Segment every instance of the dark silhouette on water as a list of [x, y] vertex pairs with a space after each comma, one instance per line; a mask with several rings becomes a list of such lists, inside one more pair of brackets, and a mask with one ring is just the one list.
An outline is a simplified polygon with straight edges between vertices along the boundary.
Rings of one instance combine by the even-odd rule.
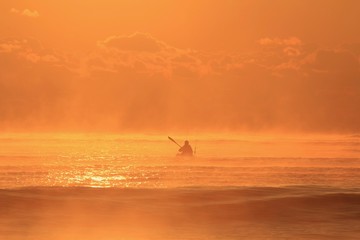
[[193, 156], [193, 150], [189, 143], [190, 142], [186, 140], [184, 143], [184, 147], [183, 145], [179, 150], [180, 153], [176, 155], [181, 156]]
[[[179, 150], [180, 153], [177, 154], [177, 156], [193, 156], [194, 152], [195, 153], [190, 145], [188, 140], [187, 139], [184, 143], [184, 146], [182, 146], [175, 141], [174, 139], [169, 136], [168, 135], [168, 139], [174, 143], [181, 148]], [[196, 147], [195, 150], [196, 152]]]

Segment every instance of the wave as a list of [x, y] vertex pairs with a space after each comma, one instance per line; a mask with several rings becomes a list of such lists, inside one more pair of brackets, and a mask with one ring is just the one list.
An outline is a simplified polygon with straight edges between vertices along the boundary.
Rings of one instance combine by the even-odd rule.
[[335, 214], [345, 218], [360, 219], [360, 191], [356, 189], [343, 189], [311, 187], [292, 187], [272, 188], [268, 187], [216, 188], [184, 188], [162, 189], [118, 189], [114, 188], [108, 189], [84, 188], [57, 188], [36, 188], [6, 189], [0, 190], [1, 209], [20, 209], [26, 206], [23, 210], [31, 212], [34, 206], [42, 206], [47, 211], [56, 210], [59, 206], [65, 206], [65, 210], [72, 209], [79, 205], [81, 209], [86, 205], [91, 213], [92, 205], [99, 205], [103, 207], [111, 206], [112, 211], [122, 211], [125, 207], [128, 212], [136, 213], [140, 208], [158, 217], [160, 212], [162, 217], [171, 218], [175, 216], [167, 213], [166, 209], [178, 210], [182, 213], [177, 217], [203, 220], [227, 219], [227, 221], [243, 219], [249, 220], [284, 219], [292, 221], [314, 217], [314, 214], [323, 215]]
[[202, 187], [158, 189], [100, 188], [39, 187], [0, 190], [0, 239], [53, 239], [57, 240], [64, 239], [128, 239], [337, 239], [341, 237], [345, 239], [357, 239], [360, 228], [360, 189], [344, 189], [325, 187], [307, 186], [285, 187], [234, 187], [208, 188]]

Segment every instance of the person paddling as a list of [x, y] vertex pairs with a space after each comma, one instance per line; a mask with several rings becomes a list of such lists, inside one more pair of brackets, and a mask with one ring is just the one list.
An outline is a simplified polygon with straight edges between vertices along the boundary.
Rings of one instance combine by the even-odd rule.
[[174, 143], [178, 146], [180, 147], [179, 152], [177, 155], [178, 156], [193, 156], [194, 154], [196, 152], [196, 148], [195, 147], [195, 152], [193, 150], [189, 143], [189, 142], [187, 139], [184, 143], [184, 146], [182, 146], [175, 141], [174, 139], [169, 136], [168, 135], [168, 139]]
[[177, 155], [180, 156], [193, 156], [193, 150], [187, 139], [184, 143], [184, 145], [177, 151], [181, 152]]

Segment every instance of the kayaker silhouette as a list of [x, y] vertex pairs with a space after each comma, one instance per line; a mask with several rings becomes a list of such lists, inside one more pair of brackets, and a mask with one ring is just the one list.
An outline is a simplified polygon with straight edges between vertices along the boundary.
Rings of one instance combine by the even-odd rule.
[[177, 151], [181, 152], [177, 155], [184, 156], [193, 156], [193, 150], [187, 139], [184, 143], [184, 145]]
[[175, 141], [174, 139], [169, 136], [168, 137], [169, 141], [170, 140], [180, 147], [179, 152], [177, 155], [178, 156], [193, 156], [194, 153], [192, 147], [190, 145], [188, 140], [185, 141], [183, 146], [182, 146]]

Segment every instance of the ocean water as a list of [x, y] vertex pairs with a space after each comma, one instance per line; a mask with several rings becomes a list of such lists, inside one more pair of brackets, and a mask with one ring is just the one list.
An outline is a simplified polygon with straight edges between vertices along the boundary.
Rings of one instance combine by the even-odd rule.
[[0, 239], [172, 239], [360, 239], [360, 136], [356, 135], [315, 135], [298, 136], [280, 135], [205, 135], [176, 137], [180, 142], [188, 138], [196, 151], [196, 157], [190, 158], [176, 157], [177, 146], [168, 140], [166, 136], [148, 135], [80, 134], [0, 134]]

